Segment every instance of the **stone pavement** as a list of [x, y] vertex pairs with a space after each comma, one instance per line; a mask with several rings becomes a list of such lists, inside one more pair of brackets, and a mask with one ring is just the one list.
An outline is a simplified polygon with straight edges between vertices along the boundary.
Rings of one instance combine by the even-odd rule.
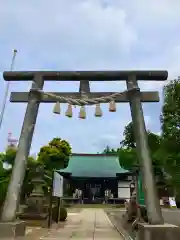
[[113, 240], [123, 240], [123, 239], [116, 229], [114, 227], [103, 210], [101, 209], [83, 209], [81, 212], [77, 213], [72, 213], [68, 216], [68, 220], [64, 225], [60, 224], [56, 229], [52, 229], [47, 232], [42, 237], [42, 235], [37, 238], [38, 237], [33, 237], [29, 235], [29, 237], [25, 237], [23, 240], [30, 239], [37, 240], [35, 239], [42, 240], [59, 240], [63, 239], [64, 240], [73, 239], [82, 240], [80, 239], [89, 240], [98, 240], [102, 239], [102, 240], [106, 239]]

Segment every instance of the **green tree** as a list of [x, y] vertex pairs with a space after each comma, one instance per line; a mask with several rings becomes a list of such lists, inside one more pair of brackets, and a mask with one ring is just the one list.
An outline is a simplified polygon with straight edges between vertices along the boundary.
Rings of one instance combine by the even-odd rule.
[[[13, 167], [16, 154], [16, 151], [18, 151], [14, 148], [7, 148], [5, 152], [0, 154], [0, 186], [1, 192], [0, 191], [1, 199], [1, 203], [3, 202], [5, 197], [8, 185], [11, 175], [12, 171], [12, 167]], [[23, 184], [21, 191], [21, 199], [24, 199], [26, 195], [30, 194], [31, 190], [32, 192], [32, 187], [31, 180], [33, 176], [37, 162], [34, 158], [30, 157], [28, 157], [27, 167]], [[6, 169], [2, 168], [1, 166], [3, 166], [4, 162], [8, 167], [11, 166], [10, 168]]]
[[136, 146], [136, 144], [133, 131], [133, 124], [131, 121], [127, 126], [126, 124], [123, 134], [124, 138], [120, 143], [123, 147], [130, 148], [135, 148]]
[[1, 153], [1, 158], [2, 162], [8, 165], [13, 166], [16, 155], [16, 153], [17, 149], [15, 148], [8, 147], [5, 152], [6, 153]]
[[[8, 170], [3, 167], [3, 161], [1, 159], [4, 159], [4, 153], [0, 153], [0, 209], [1, 209], [1, 207], [5, 199], [6, 194], [9, 181], [11, 172], [11, 170]], [[1, 210], [0, 211], [1, 213]]]
[[111, 148], [107, 145], [105, 149], [103, 150], [102, 154], [116, 154], [118, 150], [113, 148]]
[[34, 178], [37, 165], [38, 165], [38, 161], [32, 157], [30, 156], [28, 159], [26, 171], [22, 187], [21, 192], [21, 201], [24, 201], [27, 195], [28, 196], [29, 196], [33, 189], [33, 185], [31, 181]]
[[0, 177], [1, 177], [4, 171], [3, 164], [2, 160], [0, 158]]
[[0, 153], [0, 206], [2, 205], [5, 199], [6, 194], [12, 170], [11, 169], [7, 169], [2, 165], [6, 164], [8, 167], [9, 163], [11, 166], [13, 162], [15, 157], [14, 152], [12, 154], [12, 151], [8, 149], [6, 149], [6, 152], [2, 153]]
[[130, 170], [135, 166], [138, 164], [137, 156], [135, 148], [125, 148], [121, 147], [118, 151], [119, 161], [121, 167], [125, 169]]
[[[136, 148], [136, 143], [134, 135], [133, 127], [133, 123], [131, 122], [125, 127], [124, 134], [123, 132], [124, 139], [120, 142], [121, 146], [128, 148]], [[153, 133], [149, 131], [147, 131], [148, 139], [149, 148], [151, 152], [155, 152], [159, 148], [161, 141], [161, 137], [156, 134]]]
[[[138, 160], [136, 150], [136, 144], [133, 129], [133, 123], [131, 122], [125, 127], [124, 134], [123, 132], [124, 139], [120, 142], [121, 146], [121, 148], [119, 150], [119, 155], [120, 165], [127, 169], [131, 169], [132, 168], [138, 164]], [[160, 153], [160, 151], [158, 155], [156, 153], [159, 149], [161, 145], [161, 137], [156, 134], [149, 131], [147, 131], [148, 142], [150, 153], [153, 163], [155, 174], [162, 174], [161, 168], [162, 164], [163, 163], [159, 160], [162, 158], [158, 158]]]
[[164, 88], [164, 104], [162, 110], [161, 120], [162, 126], [162, 131], [164, 142], [163, 141], [164, 146], [168, 151], [169, 152], [177, 153], [179, 152], [180, 142], [180, 80], [174, 80], [167, 84]]
[[[46, 175], [51, 175], [53, 169], [63, 168], [67, 166], [71, 152], [71, 148], [68, 142], [64, 140], [62, 140], [58, 138], [54, 138], [48, 145], [41, 148], [37, 160], [32, 157], [28, 157], [27, 166], [27, 167], [23, 184], [21, 191], [21, 201], [25, 200], [26, 196], [27, 196], [32, 192], [33, 186], [31, 181], [35, 175], [35, 171], [38, 164], [42, 164], [44, 166]], [[14, 148], [7, 148], [5, 152], [0, 154], [0, 204], [1, 206], [5, 198], [6, 193], [12, 170], [12, 168], [6, 169], [2, 168], [4, 163], [10, 166], [13, 166], [16, 154], [16, 149]], [[47, 190], [51, 183], [51, 180], [48, 178], [43, 179], [46, 181], [45, 190]]]
[[179, 197], [180, 199], [180, 82], [179, 78], [169, 82], [164, 88], [164, 102], [162, 110], [161, 118], [162, 128], [162, 135], [163, 139], [162, 142], [161, 147], [163, 154], [163, 159], [165, 172], [168, 174], [168, 181], [174, 189], [176, 193]]
[[38, 162], [42, 163], [44, 165], [45, 169], [50, 171], [54, 169], [59, 169], [67, 167], [69, 161], [69, 157], [71, 154], [71, 148], [70, 144], [66, 141], [59, 138], [55, 138], [51, 141], [50, 141], [48, 145], [41, 148], [39, 153], [38, 156]]

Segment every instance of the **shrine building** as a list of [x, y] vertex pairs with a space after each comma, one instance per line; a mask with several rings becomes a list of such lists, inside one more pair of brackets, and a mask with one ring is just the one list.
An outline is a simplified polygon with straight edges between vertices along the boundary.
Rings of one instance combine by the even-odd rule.
[[115, 202], [124, 201], [124, 199], [130, 198], [130, 184], [132, 180], [133, 174], [129, 171], [122, 168], [119, 163], [119, 159], [117, 155], [113, 154], [82, 154], [76, 153], [71, 155], [68, 166], [64, 169], [57, 171], [63, 176], [67, 186], [71, 187], [73, 192], [77, 189], [82, 190], [83, 194], [84, 203], [92, 203], [90, 202], [98, 203], [102, 203], [104, 199], [105, 191], [110, 189], [111, 195], [108, 201]]

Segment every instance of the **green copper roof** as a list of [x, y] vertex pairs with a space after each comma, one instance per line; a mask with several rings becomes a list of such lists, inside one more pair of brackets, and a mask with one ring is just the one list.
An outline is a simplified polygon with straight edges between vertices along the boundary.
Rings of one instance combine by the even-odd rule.
[[118, 157], [114, 155], [94, 154], [73, 154], [70, 158], [68, 167], [64, 169], [62, 169], [58, 172], [62, 172], [71, 174], [71, 176], [76, 177], [95, 177], [93, 178], [100, 177], [116, 177], [116, 174], [119, 174], [128, 173], [128, 171], [120, 167]]

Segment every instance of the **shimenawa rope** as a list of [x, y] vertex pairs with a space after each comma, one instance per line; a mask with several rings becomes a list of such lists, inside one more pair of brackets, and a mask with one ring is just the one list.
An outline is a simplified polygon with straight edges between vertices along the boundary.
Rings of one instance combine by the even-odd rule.
[[118, 92], [111, 94], [108, 96], [104, 96], [97, 98], [88, 98], [88, 97], [83, 91], [82, 94], [82, 98], [78, 99], [75, 99], [71, 97], [68, 97], [58, 96], [55, 94], [43, 92], [42, 90], [36, 89], [32, 89], [32, 90], [40, 93], [44, 95], [45, 96], [49, 97], [56, 100], [60, 102], [62, 100], [69, 104], [74, 105], [82, 106], [87, 104], [92, 105], [100, 103], [106, 103], [110, 101], [115, 101], [116, 97], [123, 95], [124, 93], [128, 93], [130, 91], [135, 90], [139, 90], [136, 88], [132, 88], [132, 89], [127, 91], [127, 90], [123, 92]]

